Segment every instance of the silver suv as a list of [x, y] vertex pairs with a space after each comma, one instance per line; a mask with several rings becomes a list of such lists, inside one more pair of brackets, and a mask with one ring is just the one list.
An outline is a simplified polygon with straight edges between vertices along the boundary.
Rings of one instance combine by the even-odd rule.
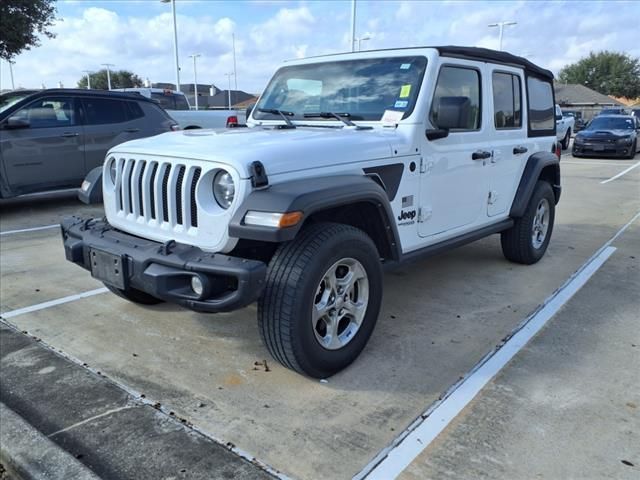
[[16, 91], [0, 95], [0, 199], [24, 194], [79, 186], [88, 172], [103, 163], [106, 152], [114, 146], [126, 141], [151, 136], [172, 130], [177, 124], [154, 102], [139, 95], [100, 91], [65, 89], [49, 89], [37, 91]]

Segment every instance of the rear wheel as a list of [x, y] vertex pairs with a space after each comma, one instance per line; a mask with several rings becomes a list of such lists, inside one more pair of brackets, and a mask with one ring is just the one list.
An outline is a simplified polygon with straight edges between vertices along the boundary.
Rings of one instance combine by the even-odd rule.
[[118, 296], [134, 303], [145, 305], [155, 305], [163, 302], [164, 301], [158, 298], [139, 290], [131, 288], [124, 290], [118, 288], [111, 285], [104, 283], [105, 287], [113, 293]]
[[501, 244], [504, 256], [509, 260], [517, 263], [528, 264], [536, 263], [544, 256], [550, 240], [553, 228], [555, 215], [555, 197], [550, 184], [545, 181], [538, 181], [528, 205], [523, 216], [515, 220], [514, 226], [501, 234]]
[[262, 339], [274, 358], [287, 367], [312, 377], [321, 378], [331, 376], [351, 364], [364, 348], [376, 323], [382, 297], [382, 272], [378, 252], [372, 240], [362, 231], [349, 225], [322, 223], [310, 227], [300, 233], [298, 238], [279, 247], [268, 267], [266, 288], [258, 303], [258, 322]]

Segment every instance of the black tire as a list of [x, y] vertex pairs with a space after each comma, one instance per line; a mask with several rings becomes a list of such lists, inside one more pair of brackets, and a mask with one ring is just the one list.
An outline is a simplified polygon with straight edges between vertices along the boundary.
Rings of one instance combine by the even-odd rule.
[[[319, 223], [304, 229], [295, 240], [281, 245], [268, 265], [266, 287], [258, 303], [258, 323], [262, 340], [274, 358], [286, 367], [314, 378], [326, 378], [345, 368], [354, 361], [366, 345], [376, 323], [382, 298], [382, 271], [378, 252], [374, 243], [363, 231], [348, 225], [329, 223]], [[330, 350], [322, 346], [317, 336], [317, 329], [312, 322], [312, 310], [321, 292], [323, 277], [333, 265], [347, 258], [356, 260], [364, 270], [368, 284], [368, 300], [360, 326], [341, 348]]]
[[143, 305], [154, 305], [165, 302], [164, 301], [145, 292], [136, 289], [130, 288], [126, 290], [123, 290], [105, 283], [104, 282], [105, 287], [113, 293], [118, 296], [131, 302]]
[[569, 128], [566, 133], [562, 141], [561, 142], [562, 150], [564, 150], [568, 149], [570, 143], [571, 133], [571, 129]]
[[636, 139], [631, 147], [631, 149], [630, 153], [627, 158], [630, 159], [634, 159], [636, 154], [637, 144], [637, 139]]
[[[555, 197], [551, 185], [545, 181], [538, 181], [531, 198], [522, 217], [515, 220], [515, 226], [501, 233], [501, 244], [504, 256], [510, 261], [527, 265], [536, 263], [544, 256], [552, 234], [555, 216]], [[548, 221], [548, 225], [544, 239], [539, 246], [535, 246], [532, 236], [534, 229], [534, 222], [537, 210], [543, 199], [546, 199], [549, 214]]]

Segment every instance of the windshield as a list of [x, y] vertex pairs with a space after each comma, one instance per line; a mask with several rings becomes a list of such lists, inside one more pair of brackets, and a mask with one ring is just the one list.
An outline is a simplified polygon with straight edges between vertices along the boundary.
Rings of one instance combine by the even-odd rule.
[[184, 96], [183, 95], [175, 94], [170, 92], [166, 93], [151, 92], [151, 99], [159, 103], [162, 108], [169, 110], [189, 110], [189, 106]]
[[624, 130], [628, 129], [630, 130], [634, 129], [634, 122], [633, 118], [625, 117], [597, 117], [592, 120], [587, 129], [588, 130]]
[[[274, 109], [293, 113], [291, 120], [303, 119], [305, 114], [328, 112], [347, 114], [350, 120], [380, 120], [386, 110], [394, 110], [404, 112], [403, 118], [407, 117], [413, 110], [425, 70], [427, 61], [425, 57], [409, 56], [411, 57], [398, 57], [327, 62], [285, 67], [278, 70], [270, 82], [254, 111], [254, 119], [281, 119], [280, 115], [270, 112], [260, 112], [259, 109]], [[329, 117], [323, 120], [336, 120]]]
[[32, 94], [34, 92], [23, 92], [17, 91], [19, 92], [13, 92], [7, 93], [0, 95], [0, 114], [6, 110], [13, 105], [23, 99]]

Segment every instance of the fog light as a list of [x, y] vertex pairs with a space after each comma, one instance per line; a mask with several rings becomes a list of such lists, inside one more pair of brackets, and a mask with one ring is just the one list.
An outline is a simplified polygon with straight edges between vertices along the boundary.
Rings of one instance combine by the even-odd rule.
[[91, 186], [91, 182], [85, 180], [82, 182], [81, 189], [84, 192], [88, 191], [89, 187]]
[[191, 280], [191, 287], [193, 291], [196, 295], [200, 296], [203, 294], [204, 290], [204, 286], [201, 279], [197, 276], [193, 276]]

